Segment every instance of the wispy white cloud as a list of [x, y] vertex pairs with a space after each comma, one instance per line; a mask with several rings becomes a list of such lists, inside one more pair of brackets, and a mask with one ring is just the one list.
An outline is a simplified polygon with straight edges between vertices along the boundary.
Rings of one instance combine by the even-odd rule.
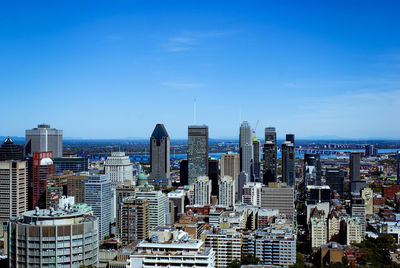
[[203, 84], [199, 83], [195, 83], [177, 82], [164, 82], [163, 81], [162, 86], [171, 88], [180, 89], [192, 89], [203, 88], [204, 86]]
[[184, 32], [179, 35], [171, 37], [162, 46], [169, 52], [177, 52], [186, 51], [192, 49], [197, 45], [204, 39], [216, 38], [228, 36], [238, 33], [240, 31], [209, 31], [207, 32]]

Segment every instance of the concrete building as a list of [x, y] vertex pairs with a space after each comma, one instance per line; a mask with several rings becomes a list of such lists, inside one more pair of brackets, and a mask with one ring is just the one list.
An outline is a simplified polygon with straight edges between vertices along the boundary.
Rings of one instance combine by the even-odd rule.
[[240, 170], [240, 159], [239, 154], [229, 152], [226, 154], [221, 154], [220, 159], [220, 175], [221, 177], [228, 176], [232, 177], [234, 179], [235, 183], [235, 188], [236, 196], [238, 193], [238, 178]]
[[70, 156], [72, 157], [67, 157], [53, 158], [53, 161], [55, 165], [56, 171], [56, 173], [61, 173], [65, 171], [71, 171], [75, 173], [83, 172], [87, 172], [88, 171], [88, 167], [89, 159], [85, 157], [80, 157]]
[[126, 156], [124, 152], [112, 152], [110, 157], [109, 155], [105, 162], [105, 173], [111, 181], [113, 185], [123, 184], [125, 180], [126, 181], [130, 181], [134, 186], [135, 184], [133, 178], [133, 165], [130, 161], [129, 156]]
[[205, 247], [212, 248], [215, 253], [215, 267], [219, 268], [223, 268], [236, 259], [240, 260], [241, 256], [242, 238], [242, 234], [238, 232], [232, 232], [225, 230], [221, 230], [209, 229], [211, 230], [206, 230], [201, 234], [201, 238], [205, 243]]
[[208, 177], [210, 181], [211, 179], [211, 194], [214, 196], [218, 196], [219, 192], [219, 177], [220, 179], [219, 173], [220, 175], [219, 166], [219, 160], [214, 158], [209, 158], [208, 163]]
[[188, 129], [188, 181], [189, 185], [194, 184], [199, 176], [208, 176], [208, 126], [189, 126]]
[[262, 183], [258, 182], [248, 182], [243, 186], [243, 190], [242, 201], [244, 204], [261, 207], [261, 199]]
[[25, 135], [25, 151], [26, 155], [31, 155], [36, 152], [52, 152], [53, 157], [57, 158], [62, 157], [63, 153], [63, 130], [58, 130], [54, 128], [50, 128], [50, 125], [46, 124], [39, 124], [38, 127], [30, 130], [26, 130]]
[[250, 126], [248, 122], [244, 121], [241, 125], [240, 128], [239, 143], [240, 165], [240, 171], [242, 171], [246, 172], [249, 176], [250, 180], [252, 180], [254, 174], [253, 169], [253, 152], [252, 135], [252, 131]]
[[270, 228], [265, 231], [256, 231], [251, 233], [244, 239], [243, 244], [243, 251], [247, 254], [251, 254], [260, 259], [262, 264], [271, 267], [288, 267], [296, 262], [296, 238], [291, 228], [283, 229], [275, 229]]
[[236, 201], [240, 201], [242, 200], [243, 192], [243, 188], [246, 182], [249, 182], [248, 176], [249, 175], [244, 172], [243, 171], [239, 173], [238, 178], [238, 188]]
[[52, 174], [47, 176], [46, 181], [46, 208], [54, 207], [59, 204], [59, 199], [63, 196], [67, 196], [67, 180], [69, 176], [69, 173], [65, 174], [61, 173], [62, 174]]
[[75, 199], [75, 203], [79, 204], [85, 202], [85, 185], [88, 180], [88, 172], [82, 172], [78, 173], [70, 173], [70, 174], [67, 178], [67, 195], [69, 196], [73, 196]]
[[149, 189], [143, 188], [136, 192], [136, 198], [140, 198], [147, 199], [149, 203], [149, 225], [150, 231], [159, 226], [163, 226], [166, 224], [166, 220], [168, 215], [167, 210], [168, 212], [168, 200], [167, 196], [160, 191], [156, 191]]
[[324, 202], [329, 202], [331, 198], [331, 191], [329, 186], [325, 185], [321, 186], [322, 185], [309, 185], [307, 186], [306, 187], [306, 198], [307, 204], [310, 204]]
[[276, 182], [277, 176], [277, 151], [276, 136], [276, 132], [274, 127], [268, 127], [266, 128], [265, 129], [265, 142], [263, 148], [264, 171], [263, 178], [263, 182], [266, 186], [269, 182]]
[[55, 173], [55, 166], [52, 160], [52, 152], [34, 152], [28, 163], [29, 176], [28, 177], [28, 200], [29, 208], [33, 209], [38, 206], [40, 208], [46, 208], [46, 179], [48, 175]]
[[336, 191], [340, 196], [341, 200], [345, 200], [344, 191], [344, 173], [342, 169], [336, 168], [327, 168], [326, 171], [325, 175], [326, 183], [330, 188], [332, 192], [336, 190]]
[[396, 163], [397, 179], [397, 185], [400, 185], [400, 151], [397, 151], [396, 154]]
[[80, 267], [80, 265], [95, 266], [99, 265], [98, 221], [96, 217], [87, 214], [78, 210], [35, 210], [24, 212], [20, 218], [14, 218], [9, 221], [8, 252], [9, 260], [9, 267]]
[[270, 183], [267, 187], [263, 187], [261, 193], [261, 207], [263, 208], [278, 209], [281, 215], [286, 217], [288, 220], [293, 221], [294, 217], [295, 208], [294, 207], [294, 189], [285, 185], [287, 184], [281, 183]]
[[282, 145], [282, 179], [281, 181], [286, 183], [289, 186], [294, 187], [295, 185], [296, 179], [295, 160], [296, 162], [295, 155], [295, 149], [294, 144], [288, 141], [285, 141]]
[[93, 215], [98, 218], [99, 232], [99, 240], [103, 240], [105, 236], [110, 236], [111, 213], [111, 183], [107, 176], [108, 175], [92, 174], [89, 175], [89, 179], [85, 184], [85, 203], [92, 207]]
[[149, 220], [150, 212], [149, 213], [150, 206], [148, 200], [144, 198], [137, 198], [133, 196], [123, 198], [123, 202], [120, 204], [121, 216], [118, 220], [120, 221], [119, 227], [121, 225], [120, 236], [122, 245], [128, 245], [132, 243], [136, 243], [148, 238], [149, 236], [150, 224]]
[[157, 124], [151, 136], [150, 141], [150, 183], [154, 183], [154, 179], [170, 178], [170, 138], [163, 124]]
[[215, 254], [212, 248], [205, 247], [203, 241], [199, 239], [191, 239], [186, 232], [172, 229], [161, 229], [159, 230], [151, 231], [149, 239], [139, 243], [136, 248], [135, 253], [131, 255], [128, 261], [127, 268], [157, 267], [170, 265], [176, 267], [200, 267], [211, 268], [215, 267]]
[[25, 161], [0, 161], [0, 230], [0, 234], [3, 234], [3, 223], [7, 222], [10, 217], [17, 217], [27, 210], [27, 167]]
[[327, 224], [328, 223], [327, 229], [328, 233], [328, 241], [330, 241], [334, 238], [339, 235], [341, 227], [341, 218], [336, 211], [337, 210], [333, 210], [330, 213], [329, 212]]
[[197, 205], [209, 205], [211, 202], [211, 182], [207, 176], [199, 176], [194, 184], [194, 204]]
[[228, 176], [224, 176], [219, 179], [219, 184], [218, 182], [219, 187], [218, 204], [221, 205], [228, 207], [232, 207], [235, 203], [235, 182], [232, 177]]
[[304, 158], [303, 179], [306, 186], [311, 185], [315, 185], [320, 186], [321, 184], [321, 180], [322, 172], [321, 168], [320, 155], [318, 154], [304, 154]]

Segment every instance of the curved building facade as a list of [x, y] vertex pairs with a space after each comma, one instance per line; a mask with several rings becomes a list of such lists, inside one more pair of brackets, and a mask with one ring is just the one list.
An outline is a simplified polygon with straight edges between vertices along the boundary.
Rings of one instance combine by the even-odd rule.
[[97, 218], [78, 210], [41, 210], [37, 209], [23, 213], [21, 218], [10, 219], [8, 229], [8, 243], [9, 267], [80, 267], [80, 265], [88, 265], [98, 266], [98, 222]]

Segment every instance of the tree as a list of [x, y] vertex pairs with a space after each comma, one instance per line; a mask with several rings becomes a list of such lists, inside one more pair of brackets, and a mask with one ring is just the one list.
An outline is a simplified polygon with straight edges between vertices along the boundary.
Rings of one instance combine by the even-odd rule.
[[242, 264], [243, 265], [255, 264], [259, 264], [261, 263], [260, 259], [251, 254], [247, 254], [242, 256], [240, 261], [237, 259], [234, 260], [230, 263], [229, 263], [227, 267], [230, 268], [240, 268]]

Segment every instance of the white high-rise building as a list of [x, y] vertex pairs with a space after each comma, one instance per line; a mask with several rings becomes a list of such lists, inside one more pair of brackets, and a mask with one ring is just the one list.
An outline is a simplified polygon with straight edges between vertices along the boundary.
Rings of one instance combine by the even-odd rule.
[[249, 179], [252, 179], [253, 175], [253, 158], [254, 154], [253, 153], [252, 132], [251, 128], [248, 122], [246, 121], [245, 121], [241, 124], [240, 129], [239, 145], [240, 155], [240, 171], [243, 171], [247, 173], [249, 177]]
[[107, 175], [94, 174], [90, 174], [88, 180], [85, 184], [85, 203], [92, 207], [93, 215], [97, 217], [99, 222], [99, 239], [103, 241], [104, 237], [110, 235], [110, 227], [112, 214], [111, 207], [111, 183], [107, 176]]
[[126, 156], [124, 152], [113, 152], [112, 151], [111, 156], [107, 157], [106, 161], [105, 162], [105, 174], [107, 174], [113, 184], [123, 184], [124, 181], [131, 181], [134, 186], [134, 182], [133, 177], [133, 165], [130, 161], [129, 156]]
[[232, 177], [229, 176], [225, 176], [220, 178], [218, 182], [219, 188], [219, 194], [218, 199], [219, 205], [223, 205], [227, 207], [232, 207], [235, 203], [235, 182]]
[[148, 200], [150, 208], [149, 209], [149, 229], [152, 230], [158, 226], [162, 226], [166, 224], [166, 218], [168, 214], [167, 212], [168, 206], [168, 200], [167, 196], [160, 191], [156, 191], [147, 189], [143, 187], [140, 191], [136, 192], [136, 198], [143, 198]]
[[243, 187], [243, 189], [242, 202], [249, 205], [261, 207], [261, 197], [262, 183], [258, 182], [247, 182]]
[[209, 180], [208, 176], [201, 176], [199, 177], [198, 177], [194, 185], [194, 204], [197, 205], [206, 205], [210, 204], [211, 196], [211, 180]]

